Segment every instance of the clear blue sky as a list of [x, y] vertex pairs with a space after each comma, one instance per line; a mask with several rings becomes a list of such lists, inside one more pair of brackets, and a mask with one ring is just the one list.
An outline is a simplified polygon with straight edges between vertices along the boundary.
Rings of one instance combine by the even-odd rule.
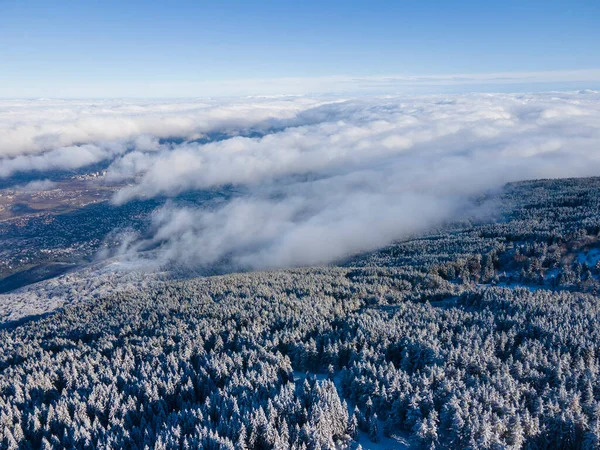
[[69, 94], [85, 93], [85, 88], [101, 86], [101, 92], [120, 94], [128, 88], [161, 96], [164, 92], [152, 92], [152, 86], [226, 80], [240, 80], [288, 77], [411, 75], [434, 75], [600, 69], [600, 0], [576, 1], [511, 1], [401, 1], [326, 1], [297, 0], [293, 1], [120, 1], [104, 0], [54, 1], [0, 0], [0, 96]]

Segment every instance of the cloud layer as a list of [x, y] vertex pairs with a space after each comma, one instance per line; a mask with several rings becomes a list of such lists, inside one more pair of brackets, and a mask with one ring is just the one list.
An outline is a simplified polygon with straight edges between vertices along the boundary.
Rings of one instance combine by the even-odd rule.
[[196, 100], [156, 101], [99, 100], [95, 101], [42, 99], [34, 100], [0, 100], [0, 158], [9, 158], [25, 154], [39, 153], [84, 144], [94, 144], [113, 141], [134, 141], [143, 135], [154, 138], [167, 138], [171, 137], [195, 139], [215, 130], [224, 131], [244, 130], [264, 121], [293, 117], [297, 113], [320, 102], [316, 100], [296, 97], [292, 98], [280, 98], [244, 99], [215, 101], [208, 99]]
[[[365, 98], [332, 101], [305, 98], [249, 99], [200, 107], [184, 103], [146, 104], [147, 113], [137, 116], [131, 104], [120, 113], [124, 120], [137, 124], [94, 133], [80, 123], [76, 129], [86, 129], [89, 137], [82, 138], [62, 121], [51, 145], [30, 131], [50, 128], [41, 118], [38, 125], [19, 128], [30, 132], [20, 147], [12, 147], [12, 153], [0, 148], [8, 158], [0, 159], [0, 175], [20, 170], [65, 166], [79, 159], [83, 161], [104, 158], [111, 162], [106, 179], [130, 184], [115, 194], [113, 201], [120, 204], [136, 199], [160, 196], [175, 197], [186, 191], [219, 189], [236, 185], [238, 193], [233, 199], [208, 207], [178, 207], [170, 204], [155, 212], [149, 238], [131, 240], [124, 253], [153, 248], [159, 263], [173, 262], [188, 266], [213, 267], [221, 264], [233, 269], [284, 267], [325, 263], [383, 246], [393, 240], [426, 230], [467, 211], [472, 197], [510, 181], [534, 178], [600, 175], [600, 94], [591, 91], [576, 93], [529, 94], [471, 94], [448, 96]], [[209, 143], [189, 142], [204, 133], [229, 133], [221, 139]], [[157, 139], [180, 134], [184, 143], [160, 143]]]
[[[325, 104], [301, 112], [294, 118], [277, 122], [279, 131], [259, 138], [238, 137], [208, 144], [185, 144], [159, 152], [132, 152], [114, 163], [108, 174], [115, 179], [136, 178], [136, 183], [120, 192], [114, 199], [119, 202], [159, 195], [173, 195], [191, 189], [203, 189], [230, 184], [254, 184], [292, 175], [339, 175], [383, 163], [404, 166], [393, 168], [399, 176], [405, 177], [420, 171], [424, 177], [430, 166], [442, 163], [454, 165], [476, 163], [480, 170], [491, 164], [499, 170], [506, 166], [536, 163], [528, 169], [533, 175], [547, 159], [567, 157], [572, 160], [569, 165], [593, 159], [600, 134], [597, 120], [600, 114], [598, 95], [548, 96], [467, 95], [447, 98], [428, 97], [419, 99], [367, 99]], [[503, 180], [505, 174], [499, 174], [499, 181]], [[541, 161], [529, 161], [534, 157]]]

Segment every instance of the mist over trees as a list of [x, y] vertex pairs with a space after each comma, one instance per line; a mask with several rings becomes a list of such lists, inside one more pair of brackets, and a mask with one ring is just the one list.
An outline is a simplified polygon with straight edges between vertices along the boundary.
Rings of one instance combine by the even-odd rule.
[[0, 444], [4, 448], [89, 448], [324, 449], [351, 448], [391, 437], [404, 438], [413, 448], [530, 449], [592, 449], [600, 446], [600, 301], [598, 294], [600, 247], [600, 179], [537, 180], [508, 185], [498, 196], [481, 202], [493, 202], [496, 220], [475, 218], [447, 224], [429, 236], [407, 240], [336, 266], [237, 274], [157, 283], [65, 307], [45, 318], [0, 330]]

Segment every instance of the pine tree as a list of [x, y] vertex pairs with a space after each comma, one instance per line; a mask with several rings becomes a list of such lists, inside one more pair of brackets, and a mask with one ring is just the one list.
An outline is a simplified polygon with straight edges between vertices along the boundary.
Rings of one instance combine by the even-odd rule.
[[591, 428], [585, 435], [582, 444], [582, 450], [596, 450], [600, 449], [600, 424], [597, 420]]
[[246, 428], [244, 424], [242, 423], [240, 427], [240, 429], [236, 443], [236, 448], [240, 450], [244, 450], [248, 448], [246, 444], [247, 434]]
[[370, 418], [369, 421], [369, 426], [368, 430], [369, 438], [371, 442], [375, 443], [379, 442], [379, 428], [377, 414], [373, 413]]
[[353, 440], [357, 440], [359, 433], [359, 423], [358, 418], [355, 411], [349, 419], [348, 424], [348, 426], [346, 432]]
[[395, 427], [393, 419], [391, 415], [390, 413], [384, 422], [383, 427], [383, 432], [384, 436], [389, 437], [391, 437], [395, 429]]
[[525, 439], [524, 431], [521, 422], [520, 416], [517, 414], [511, 416], [508, 427], [508, 432], [506, 438], [506, 443], [512, 448], [516, 449], [520, 449], [523, 444]]

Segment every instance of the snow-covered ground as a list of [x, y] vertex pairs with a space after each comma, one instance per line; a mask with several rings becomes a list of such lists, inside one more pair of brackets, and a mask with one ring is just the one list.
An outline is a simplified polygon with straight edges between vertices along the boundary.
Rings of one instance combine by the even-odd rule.
[[578, 263], [582, 264], [586, 263], [590, 267], [594, 267], [600, 260], [600, 249], [594, 248], [588, 251], [582, 251], [578, 253], [576, 258]]
[[131, 265], [125, 265], [116, 259], [111, 261], [92, 264], [57, 277], [35, 283], [6, 294], [0, 294], [0, 327], [9, 323], [31, 316], [37, 316], [49, 313], [66, 305], [92, 300], [117, 292], [146, 288], [152, 283], [158, 283], [163, 277], [162, 273], [132, 270]]
[[375, 443], [371, 442], [367, 433], [360, 431], [357, 443], [353, 448], [356, 449], [360, 445], [365, 450], [398, 450], [409, 449], [410, 447], [406, 438], [398, 436], [387, 437], [383, 435], [383, 422], [379, 420], [379, 442]]

